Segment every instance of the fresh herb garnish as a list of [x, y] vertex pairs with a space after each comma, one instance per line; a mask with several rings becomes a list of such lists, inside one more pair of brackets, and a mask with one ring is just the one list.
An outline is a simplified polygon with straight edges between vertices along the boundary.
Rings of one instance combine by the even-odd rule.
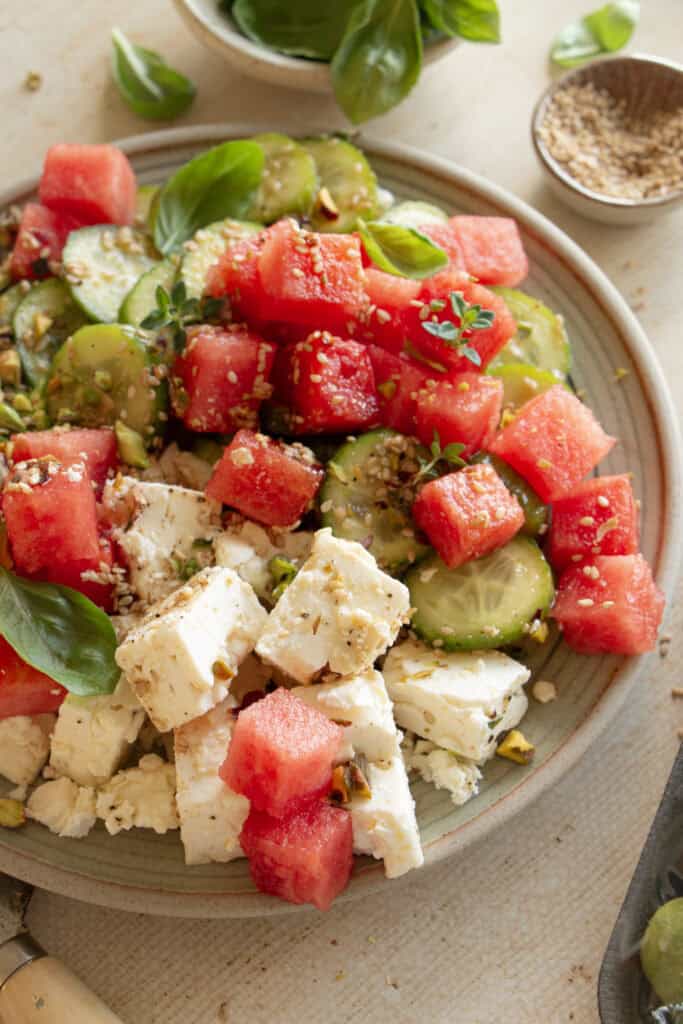
[[449, 36], [459, 36], [474, 42], [500, 43], [500, 17], [496, 0], [421, 0], [420, 5], [435, 29]]
[[55, 584], [29, 581], [0, 568], [0, 632], [22, 659], [78, 696], [91, 696], [113, 693], [120, 675], [114, 656], [117, 644], [114, 629], [107, 614], [76, 590]]
[[187, 297], [187, 290], [184, 281], [179, 281], [173, 287], [170, 293], [161, 285], [157, 286], [155, 293], [157, 305], [140, 323], [141, 329], [155, 331], [166, 329], [170, 331], [176, 352], [181, 352], [186, 344], [186, 331], [189, 326], [207, 322], [218, 317], [222, 309], [222, 300], [208, 297], [200, 299]]
[[417, 229], [383, 221], [374, 221], [366, 222], [360, 219], [357, 228], [362, 240], [365, 251], [372, 262], [383, 271], [392, 275], [420, 280], [428, 277], [448, 265], [448, 255], [428, 237]]
[[114, 79], [124, 101], [134, 113], [147, 120], [172, 120], [186, 111], [194, 100], [196, 88], [187, 77], [170, 67], [159, 54], [131, 43], [119, 28], [114, 28], [112, 32], [112, 70]]
[[[439, 432], [435, 430], [430, 447], [431, 458], [427, 459], [423, 456], [417, 455], [420, 468], [414, 478], [413, 484], [424, 483], [439, 477], [450, 467], [462, 468], [467, 465], [466, 461], [460, 456], [466, 445], [454, 442], [447, 444], [442, 450]], [[443, 462], [446, 466], [440, 466]]]
[[462, 292], [454, 291], [449, 294], [453, 313], [458, 319], [458, 324], [448, 320], [438, 322], [429, 320], [424, 321], [422, 325], [426, 331], [443, 342], [449, 347], [456, 350], [476, 366], [481, 366], [481, 358], [477, 350], [466, 342], [472, 331], [487, 329], [491, 327], [495, 318], [495, 312], [484, 308], [479, 304], [468, 304]]
[[638, 22], [640, 14], [640, 0], [615, 0], [580, 19], [567, 25], [556, 38], [551, 49], [551, 58], [554, 63], [564, 67], [572, 67], [601, 54], [618, 51], [628, 43]]
[[284, 54], [322, 60], [331, 59], [344, 33], [350, 12], [356, 4], [356, 0], [334, 0], [326, 3], [319, 0], [235, 0], [230, 13], [245, 36]]
[[651, 1019], [654, 1024], [683, 1024], [683, 1003], [665, 1005], [650, 1011]]
[[275, 585], [271, 596], [276, 603], [297, 575], [298, 570], [295, 564], [281, 556], [274, 556], [269, 563], [269, 569]]

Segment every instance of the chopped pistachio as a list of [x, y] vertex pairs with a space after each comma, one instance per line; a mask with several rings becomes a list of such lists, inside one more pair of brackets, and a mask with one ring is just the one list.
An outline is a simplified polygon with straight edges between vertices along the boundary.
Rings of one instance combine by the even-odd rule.
[[24, 806], [20, 801], [8, 798], [0, 799], [0, 827], [9, 828], [17, 828], [25, 824], [26, 818]]
[[506, 736], [496, 749], [496, 753], [500, 756], [521, 765], [528, 765], [533, 758], [535, 750], [534, 745], [529, 742], [519, 730], [513, 729]]
[[32, 404], [30, 398], [26, 395], [22, 393], [17, 393], [12, 400], [12, 405], [17, 412], [24, 413], [30, 413], [32, 410]]
[[0, 382], [19, 386], [21, 379], [21, 361], [18, 352], [14, 349], [8, 349], [0, 353]]
[[4, 402], [0, 402], [0, 428], [4, 428], [7, 430], [20, 432], [24, 430], [24, 422], [18, 414], [11, 406]]
[[333, 221], [339, 218], [339, 209], [328, 188], [322, 187], [319, 192], [316, 201], [316, 208], [326, 219]]
[[141, 469], [147, 468], [150, 463], [142, 436], [136, 431], [124, 424], [120, 419], [115, 422], [115, 430], [118, 452], [121, 460], [131, 466]]

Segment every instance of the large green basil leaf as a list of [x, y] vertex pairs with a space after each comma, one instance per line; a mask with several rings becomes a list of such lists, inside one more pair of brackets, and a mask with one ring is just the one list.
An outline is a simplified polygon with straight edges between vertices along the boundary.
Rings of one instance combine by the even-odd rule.
[[366, 253], [374, 264], [382, 270], [393, 275], [420, 280], [431, 276], [448, 265], [448, 255], [428, 237], [416, 229], [393, 223], [379, 221], [365, 222], [359, 219], [358, 228]]
[[117, 27], [112, 30], [112, 72], [119, 91], [126, 104], [139, 116], [151, 120], [170, 120], [179, 116], [187, 110], [195, 97], [196, 88], [188, 78], [167, 65], [159, 54], [131, 43]]
[[349, 119], [357, 124], [382, 114], [394, 107], [408, 94], [418, 80], [422, 65], [422, 40], [419, 15], [416, 0], [360, 0], [350, 17], [347, 28], [331, 64], [332, 80], [337, 101]]
[[54, 584], [29, 581], [0, 568], [0, 633], [24, 660], [62, 685], [72, 693], [83, 697], [113, 693], [120, 675], [114, 656], [117, 644], [114, 629], [108, 616], [83, 595], [67, 587]]
[[163, 254], [168, 254], [190, 238], [200, 228], [225, 218], [244, 219], [260, 183], [264, 164], [264, 150], [256, 143], [245, 140], [225, 142], [199, 155], [180, 168], [166, 183], [161, 190], [154, 228], [156, 246]]
[[421, 0], [422, 6], [434, 28], [450, 36], [458, 36], [472, 41], [496, 43], [500, 41], [500, 18], [497, 0]]
[[358, 0], [273, 0], [235, 0], [231, 13], [241, 31], [250, 39], [285, 54], [323, 60], [331, 59], [344, 33], [350, 13], [358, 4]]
[[615, 0], [589, 15], [567, 25], [556, 38], [551, 49], [551, 58], [554, 63], [564, 67], [573, 67], [606, 52], [613, 52], [624, 47], [629, 40], [637, 24], [640, 11], [639, 0]]

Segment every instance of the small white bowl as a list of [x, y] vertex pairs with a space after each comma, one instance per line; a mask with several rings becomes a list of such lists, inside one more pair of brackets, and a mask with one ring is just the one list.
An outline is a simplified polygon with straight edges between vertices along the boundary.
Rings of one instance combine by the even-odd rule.
[[593, 83], [598, 89], [605, 89], [617, 98], [626, 100], [628, 111], [641, 118], [658, 111], [683, 106], [683, 65], [646, 55], [605, 57], [569, 71], [546, 89], [533, 111], [531, 129], [534, 148], [547, 182], [554, 193], [575, 211], [588, 218], [614, 226], [624, 226], [650, 222], [657, 216], [670, 211], [683, 202], [683, 186], [666, 195], [641, 199], [611, 197], [594, 191], [580, 184], [552, 155], [541, 137], [541, 129], [551, 103], [556, 94], [571, 84]]
[[[216, 0], [175, 0], [176, 8], [185, 22], [199, 40], [231, 63], [243, 73], [273, 84], [319, 93], [332, 93], [332, 88], [328, 63], [283, 55], [260, 45], [247, 38], [240, 32], [229, 14], [219, 10]], [[456, 38], [443, 38], [425, 45], [424, 61], [427, 65], [439, 60], [445, 56], [459, 44], [460, 40]], [[336, 0], [320, 0], [321, 4]]]

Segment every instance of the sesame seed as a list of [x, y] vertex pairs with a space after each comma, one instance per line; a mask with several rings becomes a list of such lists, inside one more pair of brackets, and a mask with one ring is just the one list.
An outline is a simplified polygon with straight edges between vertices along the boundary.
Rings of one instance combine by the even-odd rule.
[[578, 523], [583, 526], [591, 526], [595, 525], [595, 521], [594, 517], [588, 515], [580, 518]]
[[590, 598], [582, 598], [577, 600], [577, 604], [581, 607], [590, 607], [594, 606], [594, 600]]
[[606, 496], [600, 494], [597, 498], [597, 503], [600, 507], [605, 508], [609, 508], [609, 501]]

